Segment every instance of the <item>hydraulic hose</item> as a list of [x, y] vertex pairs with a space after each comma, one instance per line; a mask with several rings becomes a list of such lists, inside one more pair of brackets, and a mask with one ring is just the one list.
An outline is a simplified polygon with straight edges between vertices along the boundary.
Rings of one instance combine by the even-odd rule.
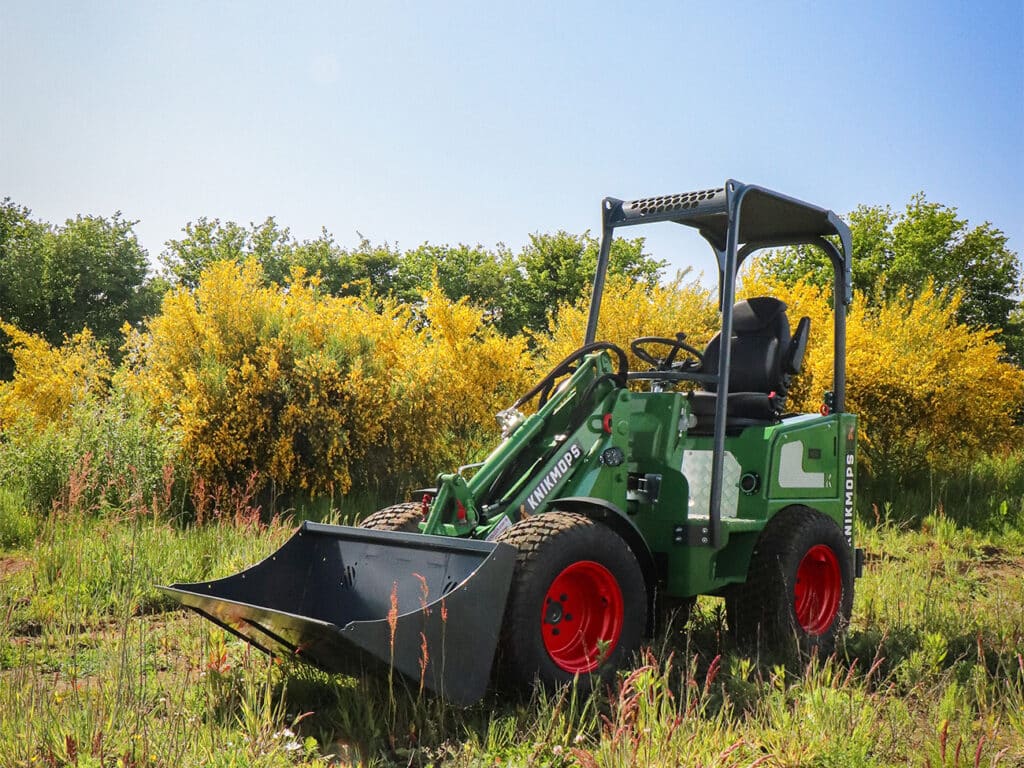
[[522, 396], [513, 404], [512, 408], [517, 408], [529, 401], [539, 393], [543, 393], [539, 405], [544, 406], [556, 379], [573, 371], [571, 364], [586, 355], [599, 350], [606, 350], [615, 354], [618, 359], [618, 371], [614, 375], [619, 386], [625, 388], [628, 369], [628, 359], [625, 352], [618, 346], [610, 342], [596, 342], [582, 346], [561, 361], [529, 391]]

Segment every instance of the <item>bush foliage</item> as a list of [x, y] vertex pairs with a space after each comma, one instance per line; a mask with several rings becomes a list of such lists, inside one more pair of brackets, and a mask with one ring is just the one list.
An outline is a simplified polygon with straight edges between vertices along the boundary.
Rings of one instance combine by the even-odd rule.
[[[1004, 350], [994, 339], [994, 331], [968, 326], [958, 320], [961, 294], [935, 290], [929, 283], [914, 297], [900, 290], [891, 299], [872, 305], [857, 291], [847, 319], [847, 410], [860, 415], [859, 462], [872, 481], [890, 486], [938, 474], [949, 476], [961, 472], [986, 455], [1007, 453], [1020, 445], [1021, 429], [1014, 420], [1024, 401], [1024, 371], [1004, 359]], [[789, 284], [754, 269], [743, 281], [744, 295], [774, 295], [787, 303], [791, 322], [804, 315], [811, 319], [810, 340], [803, 370], [790, 393], [790, 407], [807, 412], [816, 412], [833, 380], [833, 327], [830, 292], [804, 279]]]
[[180, 432], [183, 451], [201, 477], [216, 483], [242, 483], [255, 473], [282, 492], [300, 491], [313, 495], [347, 493], [355, 484], [379, 488], [420, 473], [430, 473], [451, 460], [478, 454], [494, 433], [480, 428], [525, 385], [526, 347], [522, 337], [505, 338], [483, 322], [482, 312], [432, 289], [418, 308], [386, 299], [381, 305], [364, 297], [336, 297], [320, 293], [316, 280], [295, 269], [285, 287], [265, 283], [261, 267], [252, 259], [246, 263], [218, 262], [204, 271], [195, 290], [179, 288], [166, 296], [161, 311], [143, 330], [129, 332], [124, 385], [147, 403], [154, 419], [165, 419]]
[[[671, 283], [652, 286], [635, 282], [623, 276], [609, 276], [600, 311], [597, 335], [598, 340], [611, 341], [628, 352], [632, 370], [647, 367], [630, 352], [630, 341], [643, 336], [675, 337], [677, 333], [684, 332], [688, 343], [702, 350], [717, 328], [717, 313], [714, 295], [697, 282], [685, 282], [681, 274]], [[580, 346], [584, 337], [589, 310], [589, 295], [584, 295], [572, 303], [563, 304], [549, 322], [548, 334], [538, 339], [538, 352], [541, 359], [551, 366]]]
[[[283, 286], [269, 280], [257, 260], [213, 262], [200, 273], [195, 287], [180, 286], [166, 294], [159, 312], [141, 327], [126, 327], [122, 362], [115, 368], [87, 329], [55, 347], [6, 323], [17, 367], [14, 379], [0, 387], [0, 415], [6, 447], [0, 459], [0, 475], [31, 496], [32, 507], [47, 509], [77, 473], [93, 472], [96, 504], [163, 493], [169, 470], [181, 498], [201, 487], [255, 488], [269, 498], [337, 497], [353, 490], [386, 497], [429, 482], [435, 473], [483, 457], [499, 438], [493, 416], [582, 341], [590, 297], [552, 307], [547, 334], [501, 334], [483, 308], [450, 298], [436, 282], [415, 304], [375, 295], [337, 296], [323, 290], [319, 278], [294, 267]], [[864, 476], [880, 489], [956, 475], [986, 456], [1006, 455], [1021, 437], [1013, 418], [1024, 400], [1024, 373], [1004, 359], [992, 331], [970, 327], [958, 321], [960, 296], [926, 286], [913, 297], [904, 292], [870, 305], [858, 294], [848, 317], [848, 409], [861, 415], [860, 454]], [[714, 295], [693, 281], [658, 284], [612, 275], [605, 293], [598, 336], [624, 346], [641, 335], [673, 337], [681, 330], [700, 349], [717, 326]], [[832, 316], [829, 293], [810, 280], [786, 281], [756, 268], [743, 277], [743, 295], [775, 295], [787, 303], [791, 319], [811, 317], [811, 338], [804, 369], [791, 390], [790, 408], [814, 413], [832, 384]]]
[[110, 361], [88, 327], [66, 340], [59, 346], [52, 346], [39, 335], [25, 332], [10, 323], [0, 322], [0, 328], [11, 340], [10, 347], [15, 367], [14, 377], [0, 392], [0, 422], [5, 428], [27, 419], [35, 429], [44, 429], [48, 424], [61, 421], [66, 417], [73, 405], [103, 396], [107, 389], [112, 371]]

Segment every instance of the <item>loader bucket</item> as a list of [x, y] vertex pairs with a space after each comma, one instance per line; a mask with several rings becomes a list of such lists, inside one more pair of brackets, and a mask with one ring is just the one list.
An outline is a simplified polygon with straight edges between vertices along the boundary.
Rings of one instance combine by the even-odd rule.
[[468, 705], [480, 699], [486, 690], [514, 565], [515, 549], [509, 545], [413, 533], [387, 532], [306, 522], [275, 554], [238, 574], [208, 582], [162, 586], [158, 589], [269, 654], [294, 657], [332, 672], [357, 673], [368, 666], [394, 669], [457, 704]]

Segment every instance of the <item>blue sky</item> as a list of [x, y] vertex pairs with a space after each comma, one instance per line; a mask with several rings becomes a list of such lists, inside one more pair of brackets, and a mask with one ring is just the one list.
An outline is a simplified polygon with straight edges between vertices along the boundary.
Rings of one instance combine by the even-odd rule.
[[[765, 185], [844, 213], [860, 203], [904, 205], [916, 190], [957, 208], [974, 223], [989, 220], [1009, 235], [1011, 248], [1024, 252], [1024, 2], [709, 3], [699, 2], [335, 2], [315, 3], [0, 2], [0, 192], [54, 223], [79, 213], [125, 213], [153, 259], [188, 221], [203, 215], [247, 223], [273, 215], [299, 238], [314, 237], [325, 226], [342, 245], [356, 245], [359, 235], [412, 247], [423, 242], [521, 246], [531, 232], [598, 230], [600, 198], [647, 196], [717, 186], [728, 177]], [[710, 255], [691, 232], [650, 228], [654, 255], [711, 272]]]

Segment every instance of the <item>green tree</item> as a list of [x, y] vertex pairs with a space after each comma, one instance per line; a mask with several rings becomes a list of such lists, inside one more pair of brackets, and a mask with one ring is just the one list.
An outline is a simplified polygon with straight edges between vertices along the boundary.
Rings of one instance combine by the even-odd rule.
[[[915, 194], [902, 213], [896, 214], [888, 207], [861, 205], [847, 217], [853, 240], [853, 283], [874, 304], [893, 298], [906, 289], [914, 295], [930, 280], [939, 288], [963, 292], [958, 319], [974, 327], [991, 327], [1005, 330], [1003, 342], [1009, 345], [1015, 326], [1010, 315], [1018, 305], [1015, 297], [1021, 287], [1021, 268], [1017, 254], [1008, 248], [1006, 236], [989, 222], [973, 227], [953, 207], [928, 201], [924, 193]], [[831, 280], [831, 267], [815, 248], [789, 248], [773, 253], [766, 262], [768, 273], [791, 285], [806, 275], [816, 285], [828, 285]]]
[[380, 298], [402, 290], [403, 284], [398, 274], [401, 258], [400, 252], [387, 243], [375, 244], [363, 237], [356, 249], [348, 250], [335, 243], [332, 236], [324, 229], [317, 239], [298, 242], [293, 240], [275, 251], [274, 259], [260, 259], [259, 250], [255, 254], [264, 267], [268, 281], [282, 285], [289, 279], [293, 267], [302, 267], [307, 275], [320, 277], [320, 291], [335, 296], [360, 295], [367, 289]]
[[230, 261], [241, 263], [253, 256], [261, 265], [265, 273], [277, 277], [289, 247], [290, 235], [287, 229], [280, 230], [272, 216], [259, 225], [253, 224], [247, 229], [232, 221], [222, 222], [218, 219], [202, 217], [194, 222], [188, 222], [183, 228], [184, 238], [169, 241], [159, 259], [170, 279], [177, 284], [192, 288], [198, 285], [200, 276], [204, 269], [217, 261]]
[[[938, 285], [962, 291], [964, 297], [958, 319], [972, 326], [1003, 327], [1016, 303], [1013, 297], [1020, 289], [1020, 266], [1016, 254], [1008, 249], [1006, 236], [987, 222], [969, 230], [967, 220], [959, 217], [955, 208], [928, 202], [921, 192], [911, 200], [904, 215], [892, 225], [892, 263], [887, 273], [888, 279], [897, 284], [919, 289], [929, 277]], [[894, 295], [894, 287], [885, 289], [888, 296]]]
[[339, 246], [325, 228], [317, 238], [300, 242], [293, 238], [288, 228], [281, 228], [273, 217], [269, 217], [259, 224], [250, 224], [248, 228], [231, 221], [224, 222], [203, 217], [184, 226], [182, 239], [169, 241], [160, 259], [166, 274], [174, 283], [190, 288], [197, 287], [203, 270], [218, 261], [230, 261], [240, 264], [252, 257], [259, 263], [267, 284], [285, 285], [294, 266], [302, 267], [309, 276], [319, 276], [322, 290], [333, 295], [353, 295], [359, 293], [368, 285], [376, 295], [385, 296], [397, 288], [396, 275], [400, 259], [398, 251], [387, 244], [375, 245], [363, 238], [356, 249], [349, 251]]
[[[517, 266], [524, 279], [512, 286], [513, 290], [509, 298], [510, 310], [510, 327], [501, 328], [507, 333], [525, 328], [535, 333], [547, 331], [549, 317], [560, 304], [571, 304], [589, 289], [595, 273], [600, 242], [587, 231], [580, 236], [561, 231], [554, 234], [534, 234], [516, 259]], [[636, 282], [649, 286], [657, 284], [666, 263], [652, 259], [644, 250], [644, 238], [628, 239], [616, 238], [610, 248], [608, 273], [626, 275]]]
[[[399, 273], [402, 256], [398, 249], [387, 243], [375, 244], [362, 237], [357, 248], [350, 250], [337, 247], [325, 233], [321, 239], [301, 244], [295, 248], [295, 263], [305, 267], [309, 274], [320, 274], [324, 281], [324, 290], [336, 296], [361, 294], [367, 288], [374, 294], [380, 297], [402, 292], [405, 285]], [[314, 268], [328, 252], [329, 246], [331, 257], [323, 267]]]
[[54, 231], [47, 239], [47, 266], [44, 283], [48, 306], [48, 326], [44, 335], [54, 345], [65, 337], [89, 326], [97, 339], [112, 352], [120, 346], [122, 325], [137, 323], [157, 309], [161, 292], [159, 284], [148, 282], [148, 255], [138, 242], [133, 230], [134, 222], [126, 221], [117, 212], [111, 218], [80, 216]]
[[[364, 238], [352, 251], [339, 247], [325, 230], [317, 239], [298, 242], [271, 217], [245, 228], [233, 222], [202, 218], [185, 225], [182, 239], [169, 241], [161, 259], [166, 273], [176, 284], [195, 288], [204, 269], [218, 261], [242, 262], [252, 257], [260, 264], [267, 283], [284, 284], [294, 266], [302, 266], [310, 276], [320, 276], [320, 290], [335, 296], [359, 294], [368, 287], [378, 298], [393, 295], [406, 302], [417, 302], [436, 280], [449, 299], [469, 298], [504, 335], [515, 335], [525, 329], [539, 334], [547, 330], [548, 316], [560, 304], [571, 303], [591, 286], [600, 243], [588, 232], [578, 236], [561, 231], [554, 234], [534, 234], [518, 255], [501, 245], [493, 250], [481, 246], [424, 244], [403, 253], [388, 244], [375, 245]], [[609, 274], [622, 274], [649, 287], [657, 283], [666, 262], [654, 260], [643, 251], [644, 239], [618, 239], [613, 242], [609, 260]]]
[[[30, 211], [6, 198], [0, 205], [0, 318], [24, 329], [39, 333], [45, 332], [47, 325], [48, 302], [45, 297], [46, 252], [45, 241], [50, 228], [43, 223], [32, 220]], [[10, 377], [10, 359], [5, 350], [0, 371], [5, 379]]]
[[[471, 246], [460, 244], [455, 246], [424, 244], [403, 254], [399, 264], [397, 282], [402, 288], [401, 297], [408, 301], [416, 301], [435, 279], [447, 297], [456, 301], [465, 297], [475, 306], [484, 309], [486, 317], [500, 329], [509, 323], [507, 300], [513, 285], [523, 280], [512, 254], [500, 244], [494, 252], [479, 245]], [[510, 334], [519, 329], [511, 328]]]
[[[64, 339], [88, 326], [110, 355], [116, 358], [121, 342], [121, 328], [125, 322], [135, 324], [157, 308], [162, 291], [160, 282], [148, 281], [148, 256], [139, 244], [133, 230], [134, 223], [115, 213], [112, 217], [80, 216], [56, 228], [44, 222], [32, 220], [30, 210], [5, 199], [0, 206], [0, 317], [26, 331], [42, 335], [50, 344], [59, 345]], [[0, 357], [0, 377], [9, 378], [12, 372], [12, 360], [6, 349]]]

